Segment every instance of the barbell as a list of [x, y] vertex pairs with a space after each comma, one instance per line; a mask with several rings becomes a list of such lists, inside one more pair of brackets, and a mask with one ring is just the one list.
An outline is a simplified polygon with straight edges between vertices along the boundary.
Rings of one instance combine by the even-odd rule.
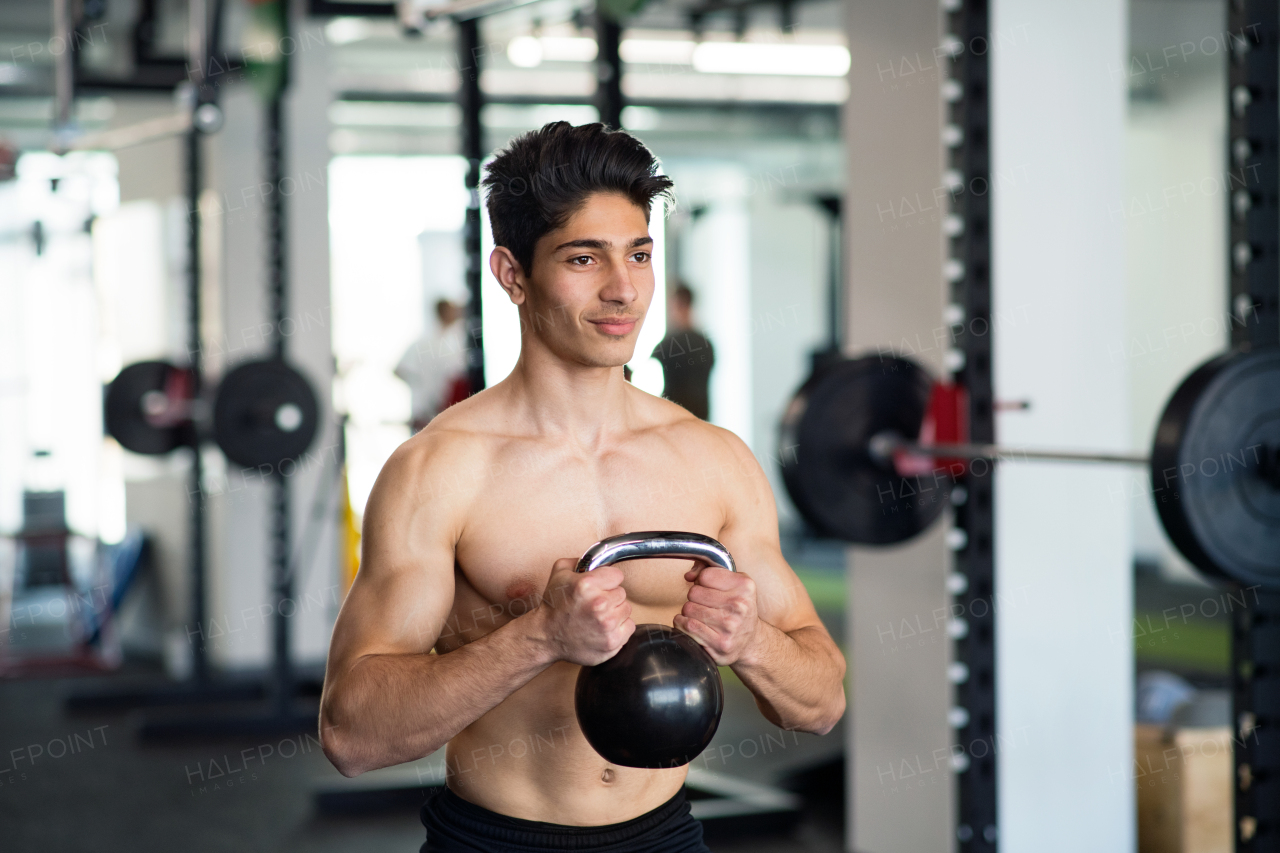
[[787, 491], [801, 515], [820, 533], [856, 543], [886, 545], [908, 540], [930, 526], [950, 502], [957, 479], [966, 474], [985, 475], [993, 464], [1010, 459], [1146, 465], [1155, 507], [1170, 540], [1191, 563], [1209, 574], [1245, 584], [1280, 587], [1280, 348], [1232, 351], [1207, 361], [1185, 378], [1168, 401], [1157, 424], [1150, 455], [1029, 448], [922, 437], [938, 413], [929, 408], [938, 398], [933, 378], [922, 367], [906, 358], [870, 356], [840, 362], [812, 376], [792, 399], [784, 415], [780, 434], [782, 474]]
[[[213, 396], [212, 409], [195, 393], [196, 383], [191, 370], [160, 361], [145, 361], [126, 366], [107, 386], [104, 401], [104, 429], [125, 448], [136, 453], [157, 455], [197, 443], [197, 433], [209, 434], [230, 460], [245, 467], [269, 466], [278, 471], [282, 463], [298, 459], [312, 443], [318, 428], [319, 404], [315, 393], [305, 376], [279, 359], [245, 362], [226, 374]], [[210, 429], [196, 430], [206, 420]]]

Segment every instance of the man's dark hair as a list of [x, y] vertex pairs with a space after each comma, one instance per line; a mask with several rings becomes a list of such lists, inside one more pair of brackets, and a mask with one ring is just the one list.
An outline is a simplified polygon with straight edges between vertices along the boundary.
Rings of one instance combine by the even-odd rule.
[[542, 236], [564, 225], [592, 193], [622, 194], [648, 215], [655, 197], [670, 198], [673, 182], [666, 176], [657, 174], [657, 159], [638, 139], [622, 131], [609, 131], [600, 122], [575, 127], [561, 120], [519, 136], [488, 165], [483, 183], [495, 244], [509, 249], [526, 273], [531, 270], [535, 245]]

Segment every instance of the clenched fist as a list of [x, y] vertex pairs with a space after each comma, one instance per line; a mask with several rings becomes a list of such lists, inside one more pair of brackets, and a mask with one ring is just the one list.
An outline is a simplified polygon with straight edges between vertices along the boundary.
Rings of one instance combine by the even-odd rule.
[[555, 562], [540, 608], [548, 641], [556, 658], [585, 666], [596, 665], [614, 656], [635, 631], [635, 624], [631, 617], [631, 607], [621, 586], [624, 576], [619, 568], [608, 566], [584, 573], [574, 572], [577, 560], [565, 558]]
[[703, 646], [718, 665], [727, 666], [738, 662], [756, 638], [759, 625], [755, 582], [745, 574], [703, 564], [687, 572], [684, 579], [693, 583], [681, 612], [674, 617], [674, 626], [692, 637]]

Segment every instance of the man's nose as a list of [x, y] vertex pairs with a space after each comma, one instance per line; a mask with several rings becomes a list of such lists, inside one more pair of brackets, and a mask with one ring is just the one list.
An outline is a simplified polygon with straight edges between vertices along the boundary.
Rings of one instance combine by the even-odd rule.
[[614, 262], [610, 268], [608, 276], [599, 294], [601, 301], [630, 305], [638, 298], [638, 291], [631, 280], [630, 270], [625, 262]]

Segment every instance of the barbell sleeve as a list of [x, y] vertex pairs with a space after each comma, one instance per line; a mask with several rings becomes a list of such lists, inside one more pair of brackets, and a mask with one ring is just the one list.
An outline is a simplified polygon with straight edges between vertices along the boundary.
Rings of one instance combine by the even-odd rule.
[[1008, 460], [1033, 460], [1100, 463], [1105, 464], [1148, 465], [1150, 461], [1149, 457], [1136, 454], [1013, 447], [1004, 445], [975, 443], [942, 443], [925, 445], [909, 441], [890, 433], [881, 433], [872, 437], [869, 443], [871, 456], [890, 463], [895, 452], [904, 452], [937, 458]]
[[734, 560], [727, 549], [718, 541], [710, 537], [695, 533], [668, 531], [646, 531], [616, 535], [599, 541], [583, 554], [575, 568], [576, 572], [588, 572], [600, 567], [629, 560], [659, 558], [692, 558], [732, 571], [736, 571]]

